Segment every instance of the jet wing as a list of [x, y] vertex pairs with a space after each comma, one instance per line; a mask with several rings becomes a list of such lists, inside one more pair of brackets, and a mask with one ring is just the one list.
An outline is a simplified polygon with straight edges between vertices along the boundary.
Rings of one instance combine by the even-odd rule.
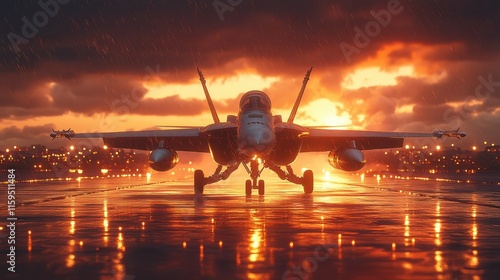
[[79, 139], [90, 138], [102, 138], [105, 145], [116, 148], [126, 148], [144, 150], [153, 150], [157, 148], [161, 140], [164, 142], [163, 147], [170, 147], [177, 151], [205, 152], [209, 153], [208, 142], [207, 138], [200, 135], [201, 126], [198, 128], [165, 130], [128, 131], [124, 132], [89, 133], [78, 133], [71, 136], [71, 138]]
[[303, 144], [302, 142], [301, 152], [314, 152], [329, 151], [340, 148], [344, 148], [352, 146], [352, 142], [354, 141], [356, 148], [362, 150], [393, 148], [399, 148], [403, 147], [404, 138], [427, 137], [434, 137], [435, 135], [431, 133], [417, 133], [395, 132], [358, 131], [354, 130], [333, 130], [323, 129], [305, 128], [309, 132], [302, 135]]

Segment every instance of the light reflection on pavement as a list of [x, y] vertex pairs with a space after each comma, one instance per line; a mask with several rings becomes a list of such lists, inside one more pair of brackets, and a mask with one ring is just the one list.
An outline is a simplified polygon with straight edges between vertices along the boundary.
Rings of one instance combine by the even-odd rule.
[[[499, 195], [496, 188], [449, 182], [395, 180], [332, 175], [324, 180], [317, 180], [315, 194], [304, 195], [300, 186], [270, 179], [266, 183], [266, 196], [244, 197], [244, 186], [237, 180], [205, 187], [205, 195], [194, 196], [191, 181], [146, 184], [146, 178], [81, 180], [76, 187], [67, 182], [59, 184], [31, 183], [18, 195], [26, 204], [18, 208], [16, 274], [8, 273], [9, 279], [318, 279], [490, 279], [500, 273], [500, 210], [500, 202], [486, 198]], [[50, 194], [41, 194], [40, 187], [50, 188]], [[57, 199], [46, 200], [57, 193]], [[6, 267], [0, 274], [7, 274]], [[70, 196], [76, 192], [83, 195]]]

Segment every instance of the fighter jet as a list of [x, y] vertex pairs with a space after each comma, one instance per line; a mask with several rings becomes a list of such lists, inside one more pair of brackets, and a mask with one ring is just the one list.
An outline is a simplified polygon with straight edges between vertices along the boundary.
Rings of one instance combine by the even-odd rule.
[[[294, 123], [294, 119], [311, 73], [312, 67], [306, 73], [300, 90], [288, 119], [283, 122], [282, 115], [272, 115], [271, 100], [265, 92], [258, 90], [247, 91], [241, 98], [237, 115], [228, 115], [225, 122], [220, 120], [207, 88], [205, 79], [201, 71], [197, 69], [203, 90], [214, 122], [206, 126], [171, 129], [125, 132], [86, 133], [54, 132], [49, 135], [54, 138], [102, 138], [105, 145], [109, 147], [150, 150], [149, 163], [155, 171], [166, 171], [175, 167], [179, 160], [178, 151], [209, 153], [217, 166], [212, 175], [205, 176], [203, 170], [195, 170], [194, 175], [194, 193], [203, 193], [205, 186], [226, 179], [242, 165], [250, 177], [245, 184], [245, 192], [248, 197], [255, 188], [260, 196], [265, 194], [265, 182], [259, 179], [264, 168], [268, 168], [277, 174], [279, 178], [302, 186], [305, 193], [312, 193], [314, 188], [313, 171], [305, 170], [301, 176], [296, 175], [291, 166], [300, 153], [315, 152], [328, 152], [328, 161], [332, 167], [345, 171], [357, 171], [364, 167], [366, 162], [363, 150], [398, 148], [403, 147], [404, 138], [413, 137], [456, 137], [458, 132], [410, 133], [345, 130], [336, 130], [323, 127], [304, 126]], [[460, 132], [461, 137], [465, 136], [465, 132]]]

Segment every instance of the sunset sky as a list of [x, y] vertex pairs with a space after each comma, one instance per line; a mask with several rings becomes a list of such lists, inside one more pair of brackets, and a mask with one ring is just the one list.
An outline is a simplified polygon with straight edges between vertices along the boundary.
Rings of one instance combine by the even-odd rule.
[[254, 0], [186, 1], [95, 1], [41, 0], [40, 4], [50, 2], [48, 12], [36, 1], [10, 1], [3, 1], [0, 47], [0, 149], [37, 143], [54, 147], [69, 145], [69, 141], [51, 141], [48, 135], [52, 129], [72, 129], [78, 132], [154, 129], [158, 125], [206, 125], [212, 121], [196, 71], [196, 66], [202, 70], [221, 120], [228, 114], [237, 114], [239, 99], [244, 92], [254, 89], [266, 91], [273, 101], [273, 112], [287, 118], [307, 69], [314, 68], [295, 123], [306, 125], [346, 125], [348, 129], [431, 132], [435, 129], [463, 129], [469, 135], [462, 141], [445, 140], [444, 145], [453, 143], [466, 149], [500, 142], [500, 1], [437, 1], [433, 0], [369, 1], [260, 1]]

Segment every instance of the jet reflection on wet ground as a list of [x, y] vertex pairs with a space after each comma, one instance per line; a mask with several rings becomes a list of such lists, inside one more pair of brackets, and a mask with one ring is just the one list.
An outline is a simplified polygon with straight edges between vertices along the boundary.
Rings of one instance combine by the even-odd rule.
[[[9, 273], [9, 279], [259, 279], [423, 279], [491, 279], [500, 273], [500, 200], [490, 198], [499, 196], [498, 186], [429, 181], [394, 180], [331, 175], [328, 181], [317, 181], [315, 194], [305, 196], [299, 186], [268, 180], [265, 197], [245, 197], [243, 187], [236, 181], [207, 187], [205, 196], [193, 196], [191, 182], [166, 182], [148, 185], [144, 179], [100, 179], [60, 184], [29, 183], [19, 194], [19, 199], [28, 203], [18, 208], [16, 273]], [[49, 187], [58, 194], [57, 199], [48, 200], [39, 191]], [[131, 186], [116, 190], [116, 185]], [[0, 275], [8, 273], [5, 266]], [[5, 226], [0, 233], [5, 235]]]

